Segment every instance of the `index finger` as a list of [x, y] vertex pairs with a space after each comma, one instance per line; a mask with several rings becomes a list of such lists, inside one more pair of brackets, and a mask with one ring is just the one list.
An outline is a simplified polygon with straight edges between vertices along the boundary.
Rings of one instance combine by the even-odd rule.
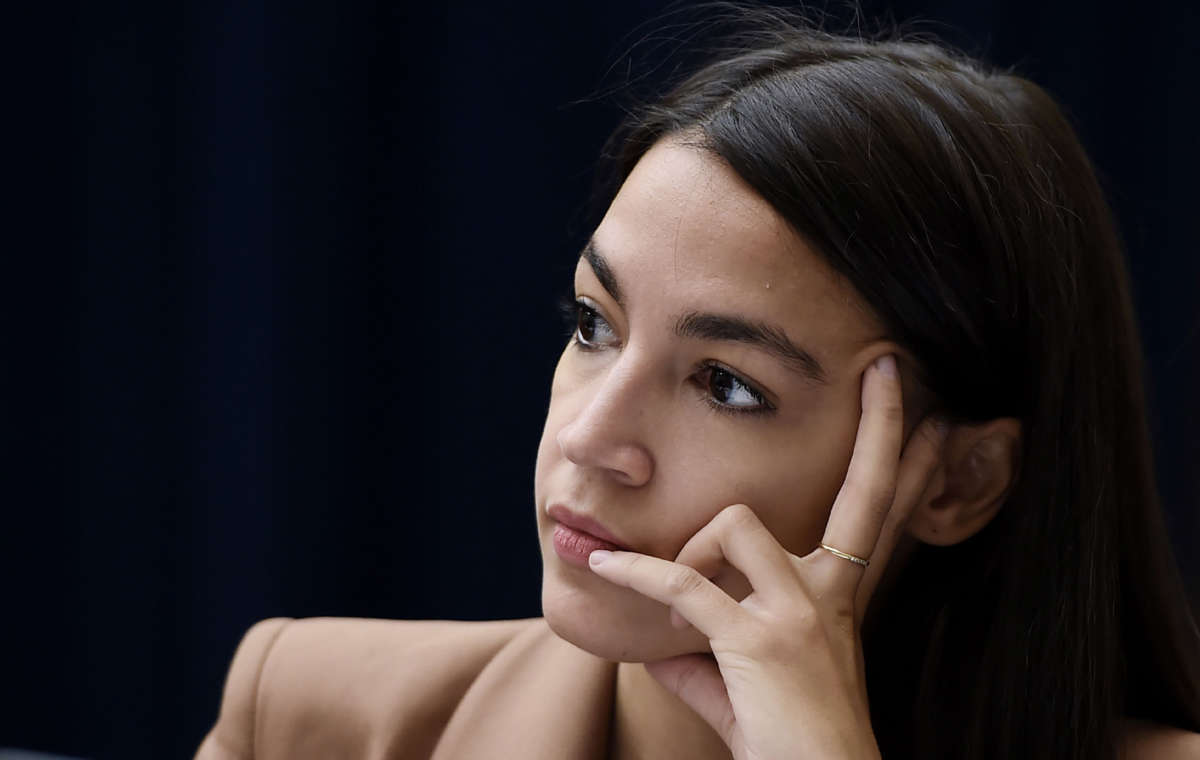
[[856, 611], [860, 615], [865, 613], [868, 602], [882, 578], [884, 570], [915, 507], [923, 498], [940, 459], [949, 428], [948, 422], [938, 417], [929, 417], [919, 424], [905, 444], [899, 462], [895, 495], [874, 550], [875, 563], [869, 567], [857, 589]]
[[[862, 412], [854, 448], [845, 480], [836, 498], [821, 543], [850, 555], [870, 560], [893, 501], [903, 436], [903, 408], [900, 380], [894, 355], [888, 354], [876, 360], [863, 375]], [[838, 564], [829, 565], [838, 585], [855, 588], [863, 575], [863, 567], [818, 548], [817, 553]]]

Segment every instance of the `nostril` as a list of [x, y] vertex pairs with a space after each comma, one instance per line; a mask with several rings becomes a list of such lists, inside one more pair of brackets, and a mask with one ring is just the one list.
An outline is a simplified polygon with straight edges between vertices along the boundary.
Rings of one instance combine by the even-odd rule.
[[653, 471], [653, 460], [649, 453], [644, 447], [634, 444], [628, 444], [620, 447], [613, 452], [607, 469], [614, 474], [623, 485], [637, 487], [645, 485], [651, 478]]

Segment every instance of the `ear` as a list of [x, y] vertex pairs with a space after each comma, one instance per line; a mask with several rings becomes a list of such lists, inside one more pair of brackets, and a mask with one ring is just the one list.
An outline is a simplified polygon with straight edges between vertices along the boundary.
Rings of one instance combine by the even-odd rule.
[[1012, 418], [999, 418], [985, 423], [974, 425], [953, 425], [948, 433], [940, 462], [935, 469], [925, 492], [913, 510], [906, 532], [923, 543], [945, 546], [956, 544], [972, 536], [988, 524], [1002, 506], [1009, 490], [1019, 474], [1022, 430], [1020, 422]]

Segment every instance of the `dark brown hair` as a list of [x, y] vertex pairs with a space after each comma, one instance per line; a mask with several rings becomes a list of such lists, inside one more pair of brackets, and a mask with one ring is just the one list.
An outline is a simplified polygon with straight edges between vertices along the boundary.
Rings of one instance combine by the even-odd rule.
[[728, 164], [872, 304], [893, 339], [917, 356], [919, 375], [940, 412], [961, 423], [1016, 416], [1024, 430], [1021, 471], [999, 515], [980, 534], [953, 548], [920, 547], [890, 593], [873, 605], [864, 634], [873, 721], [885, 757], [1010, 758], [1116, 758], [1122, 717], [1139, 717], [1200, 732], [1200, 642], [1165, 533], [1155, 487], [1141, 374], [1142, 362], [1120, 239], [1089, 159], [1057, 103], [1036, 84], [937, 43], [892, 32], [871, 37], [827, 33], [796, 13], [734, 9], [740, 24], [709, 61], [655, 102], [633, 109], [608, 144], [613, 173], [608, 199], [650, 146], [667, 135], [681, 135]]

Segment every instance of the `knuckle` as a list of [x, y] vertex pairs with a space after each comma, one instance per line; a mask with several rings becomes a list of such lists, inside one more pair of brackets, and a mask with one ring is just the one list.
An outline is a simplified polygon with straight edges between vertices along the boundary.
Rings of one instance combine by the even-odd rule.
[[920, 425], [918, 429], [921, 438], [926, 443], [928, 447], [935, 450], [940, 448], [943, 438], [943, 434], [936, 423], [932, 421], [927, 421]]
[[820, 617], [815, 607], [810, 604], [803, 604], [796, 607], [792, 612], [790, 621], [792, 628], [802, 636], [807, 637], [818, 633], [821, 629]]
[[624, 556], [624, 568], [627, 572], [632, 573], [638, 572], [638, 566], [643, 562], [642, 557], [635, 554]]
[[880, 410], [884, 420], [890, 423], [903, 423], [903, 408], [902, 404], [898, 398], [888, 398], [883, 403]]
[[853, 636], [857, 630], [857, 618], [852, 604], [833, 603], [828, 605], [802, 604], [789, 611], [785, 625], [790, 632], [788, 642], [792, 645], [798, 645], [808, 652], [815, 647], [826, 645], [832, 637], [838, 639], [845, 639]]
[[748, 526], [757, 523], [758, 519], [754, 512], [746, 504], [734, 504], [724, 508], [721, 513], [721, 517], [724, 524], [730, 528], [739, 528]]
[[927, 422], [919, 427], [917, 432], [913, 437], [910, 447], [915, 450], [912, 458], [921, 466], [927, 468], [935, 466], [941, 456], [946, 438], [946, 432], [938, 428], [936, 424]]
[[700, 588], [703, 579], [696, 570], [687, 566], [678, 565], [671, 569], [666, 578], [666, 590], [673, 596], [683, 596], [693, 593]]
[[868, 407], [864, 409], [864, 414], [875, 418], [877, 424], [882, 423], [883, 427], [891, 427], [903, 424], [904, 413], [902, 399], [898, 391], [894, 392], [885, 390], [878, 393]]

